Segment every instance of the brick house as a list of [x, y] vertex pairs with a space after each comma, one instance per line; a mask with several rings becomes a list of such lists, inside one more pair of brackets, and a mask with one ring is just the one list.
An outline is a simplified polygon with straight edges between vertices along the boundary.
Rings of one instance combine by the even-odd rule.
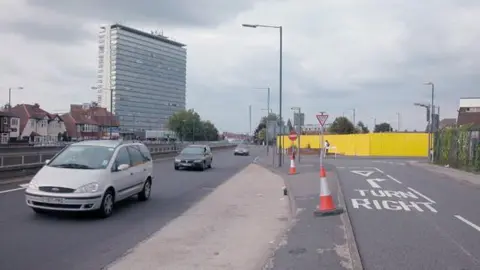
[[118, 128], [119, 122], [112, 113], [108, 112], [106, 108], [99, 107], [94, 103], [90, 104], [85, 104], [81, 105], [75, 104], [70, 105], [70, 112], [61, 116], [64, 119], [68, 136], [73, 140], [98, 139], [108, 137], [110, 128]]
[[18, 133], [20, 138], [36, 137], [40, 137], [40, 140], [57, 141], [59, 133], [61, 134], [66, 131], [63, 119], [59, 114], [51, 114], [41, 108], [39, 104], [19, 104], [12, 108], [11, 109], [11, 113], [19, 118]]
[[459, 109], [458, 110], [457, 125], [473, 124], [475, 126], [480, 127], [480, 98], [461, 98], [460, 101]]

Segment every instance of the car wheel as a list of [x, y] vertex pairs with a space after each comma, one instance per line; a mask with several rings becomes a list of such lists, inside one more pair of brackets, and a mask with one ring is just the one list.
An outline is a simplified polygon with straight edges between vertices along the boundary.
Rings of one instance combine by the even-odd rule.
[[104, 195], [102, 200], [100, 208], [98, 211], [98, 215], [102, 218], [106, 218], [112, 215], [113, 214], [114, 206], [114, 195], [112, 191], [111, 190], [107, 190]]
[[179, 170], [179, 166], [174, 166], [175, 171], [176, 170]]
[[204, 171], [205, 170], [207, 166], [206, 167], [206, 162], [205, 160], [202, 164], [202, 166], [200, 168], [201, 171]]
[[151, 194], [151, 187], [152, 183], [149, 177], [145, 182], [142, 190], [139, 194], [138, 192], [138, 199], [141, 201], [145, 201], [149, 199]]

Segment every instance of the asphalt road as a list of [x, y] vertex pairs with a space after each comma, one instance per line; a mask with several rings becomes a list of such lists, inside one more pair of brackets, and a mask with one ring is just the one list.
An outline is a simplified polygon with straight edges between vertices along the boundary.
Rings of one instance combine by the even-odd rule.
[[[398, 159], [371, 160], [367, 159], [338, 159], [327, 161], [336, 166], [344, 194], [346, 198], [347, 207], [364, 269], [374, 270], [379, 269], [401, 269], [405, 270], [430, 269], [440, 270], [445, 269], [480, 269], [480, 206], [479, 186], [462, 182], [450, 177], [409, 165], [406, 160]], [[371, 181], [366, 179], [380, 179]]]
[[0, 191], [0, 270], [40, 270], [63, 269], [77, 270], [92, 269], [100, 269], [114, 260], [185, 211], [193, 204], [216, 188], [220, 184], [248, 165], [255, 158], [256, 149], [252, 149], [252, 155], [245, 157], [234, 157], [232, 149], [215, 151], [214, 157], [213, 168], [203, 172], [183, 171], [175, 171], [171, 160], [155, 162], [154, 179], [151, 198], [148, 202], [141, 203], [134, 199], [119, 205], [115, 214], [108, 219], [100, 220], [88, 216], [75, 214], [62, 214], [43, 216], [36, 215], [25, 205], [23, 191], [19, 190], [10, 192]]

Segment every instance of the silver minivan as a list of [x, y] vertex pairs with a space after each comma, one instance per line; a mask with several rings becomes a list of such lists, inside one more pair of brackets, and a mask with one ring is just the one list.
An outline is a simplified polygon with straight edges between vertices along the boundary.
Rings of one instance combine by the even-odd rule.
[[137, 194], [139, 200], [144, 201], [150, 199], [153, 176], [153, 161], [149, 150], [143, 143], [106, 140], [94, 140], [74, 143], [65, 148], [51, 159], [46, 161], [45, 166], [37, 172], [30, 182], [25, 192], [26, 204], [37, 213], [42, 213], [50, 211], [90, 211], [98, 213], [102, 217], [109, 217], [114, 211], [114, 206], [116, 202], [126, 199]]

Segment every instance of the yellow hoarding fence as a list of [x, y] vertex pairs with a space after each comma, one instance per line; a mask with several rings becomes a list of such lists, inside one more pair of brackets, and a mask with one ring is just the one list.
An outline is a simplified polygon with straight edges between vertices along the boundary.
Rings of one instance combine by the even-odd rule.
[[[324, 139], [329, 141], [331, 147], [333, 147], [332, 151], [345, 155], [358, 156], [384, 156], [407, 157], [427, 157], [428, 137], [428, 133], [395, 133], [379, 133], [359, 134], [337, 135], [328, 134], [324, 135]], [[302, 135], [300, 139], [301, 148], [306, 148], [319, 149], [321, 144], [319, 135]], [[286, 148], [293, 146], [297, 147], [297, 142], [292, 143], [287, 136], [281, 136], [283, 140], [283, 147]]]

